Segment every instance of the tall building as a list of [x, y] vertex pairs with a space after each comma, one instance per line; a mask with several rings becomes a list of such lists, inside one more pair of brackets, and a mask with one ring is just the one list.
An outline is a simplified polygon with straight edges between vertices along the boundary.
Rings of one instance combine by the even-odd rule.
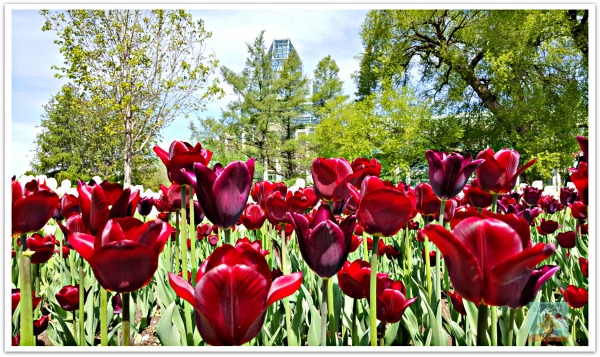
[[284, 60], [287, 59], [291, 52], [295, 50], [289, 38], [285, 39], [275, 39], [272, 43], [269, 49], [268, 53], [270, 54], [272, 65], [273, 71], [278, 71], [282, 69]]

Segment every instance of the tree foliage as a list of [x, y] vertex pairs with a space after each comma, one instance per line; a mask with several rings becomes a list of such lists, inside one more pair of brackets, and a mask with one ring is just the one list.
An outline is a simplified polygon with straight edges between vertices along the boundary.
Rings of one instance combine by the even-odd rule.
[[325, 115], [327, 114], [327, 103], [333, 100], [339, 103], [349, 98], [343, 94], [343, 82], [339, 77], [339, 67], [333, 58], [329, 55], [319, 61], [315, 70], [314, 69], [313, 84], [313, 93], [311, 98], [313, 114], [318, 121]]
[[220, 92], [215, 83], [208, 83], [209, 77], [217, 66], [217, 62], [212, 55], [204, 53], [204, 41], [212, 34], [205, 30], [202, 20], [194, 21], [188, 12], [181, 10], [94, 10], [40, 11], [46, 20], [43, 30], [55, 30], [58, 36], [56, 41], [65, 60], [64, 66], [54, 66], [58, 77], [65, 77], [89, 96], [91, 105], [115, 113], [119, 126], [105, 129], [122, 134], [123, 174], [125, 183], [131, 183], [134, 158], [140, 155], [158, 139], [161, 130], [179, 116], [186, 116], [193, 111], [201, 110], [206, 99]]
[[510, 147], [519, 151], [526, 158], [541, 155], [554, 158], [552, 167], [536, 165], [537, 176], [548, 177], [552, 169], [568, 167], [577, 148], [574, 136], [583, 134], [587, 127], [587, 77], [587, 10], [376, 10], [369, 13], [363, 25], [362, 32], [364, 50], [359, 56], [361, 67], [355, 78], [360, 100], [387, 86], [397, 87], [408, 84], [415, 88], [422, 98], [432, 99], [437, 114], [463, 119], [458, 123], [463, 130], [461, 150], [468, 154], [475, 154], [486, 146], [495, 148]]

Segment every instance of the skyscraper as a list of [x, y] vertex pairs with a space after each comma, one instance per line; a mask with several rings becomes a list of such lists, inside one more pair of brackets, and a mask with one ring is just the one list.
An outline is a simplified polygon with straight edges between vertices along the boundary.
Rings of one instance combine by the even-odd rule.
[[269, 49], [268, 53], [270, 54], [272, 65], [273, 71], [278, 71], [282, 69], [283, 64], [284, 60], [288, 58], [291, 52], [295, 50], [289, 38], [286, 39], [275, 39], [272, 43]]

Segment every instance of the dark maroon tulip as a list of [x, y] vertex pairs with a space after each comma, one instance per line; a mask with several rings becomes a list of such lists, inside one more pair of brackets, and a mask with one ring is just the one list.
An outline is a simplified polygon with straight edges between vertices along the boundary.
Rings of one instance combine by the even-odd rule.
[[120, 314], [122, 311], [122, 301], [121, 297], [119, 293], [116, 293], [111, 299], [111, 304], [113, 308], [113, 314]]
[[578, 260], [579, 265], [582, 273], [584, 277], [588, 278], [588, 273], [589, 263], [588, 259], [586, 259], [582, 257], [581, 256]]
[[[343, 293], [348, 296], [357, 299], [367, 298], [369, 296], [365, 294], [365, 286], [368, 286], [370, 277], [371, 269], [370, 264], [363, 260], [358, 259], [353, 262], [346, 261], [337, 275], [338, 280], [338, 284]], [[377, 273], [387, 276], [387, 274], [383, 273]]]
[[424, 183], [420, 183], [415, 187], [416, 199], [416, 208], [419, 213], [423, 216], [433, 216], [437, 213], [438, 215], [440, 210], [441, 201], [435, 194], [430, 184]]
[[[272, 193], [265, 199], [264, 204], [266, 217], [272, 225], [277, 225], [290, 222], [287, 216], [287, 212], [292, 212], [289, 204], [279, 191], [276, 191]], [[302, 213], [303, 211], [297, 211], [294, 213]]]
[[315, 216], [311, 223], [303, 214], [291, 213], [287, 214], [290, 221], [295, 230], [301, 254], [309, 267], [318, 275], [323, 278], [330, 278], [340, 270], [347, 258], [351, 247], [352, 234], [354, 229], [356, 219], [354, 215], [348, 217], [338, 224], [329, 206], [330, 205], [320, 205]]
[[[12, 289], [11, 292], [11, 305], [13, 314], [15, 310], [20, 302], [20, 289]], [[35, 310], [37, 306], [38, 306], [42, 299], [41, 297], [36, 297], [34, 292], [32, 290], [32, 306], [34, 310]]]
[[431, 187], [438, 198], [447, 200], [454, 197], [459, 194], [466, 184], [468, 179], [477, 168], [483, 164], [484, 160], [480, 159], [472, 161], [470, 157], [464, 159], [462, 155], [456, 153], [448, 154], [443, 152], [439, 152], [427, 149], [426, 153], [429, 169], [429, 178]]
[[499, 194], [509, 192], [514, 188], [518, 176], [535, 163], [537, 159], [534, 158], [518, 169], [520, 156], [517, 151], [509, 149], [502, 149], [496, 153], [490, 148], [482, 151], [478, 154], [477, 159], [485, 159], [485, 161], [476, 171], [476, 173], [481, 189], [487, 192]]
[[588, 233], [588, 224], [586, 224], [580, 223], [575, 226], [579, 228], [579, 232], [581, 236], [589, 234]]
[[75, 196], [71, 194], [64, 194], [60, 199], [60, 205], [61, 215], [65, 220], [76, 214], [81, 214], [81, 209], [79, 203], [79, 199]]
[[234, 226], [238, 222], [247, 203], [254, 174], [254, 159], [250, 158], [246, 163], [239, 161], [233, 162], [228, 165], [218, 174], [201, 163], [194, 164], [194, 171], [185, 171], [185, 176], [188, 182], [194, 189], [199, 199], [202, 210], [208, 219], [214, 224], [223, 229], [228, 229]]
[[573, 231], [568, 231], [566, 232], [562, 232], [557, 234], [556, 238], [559, 245], [563, 248], [567, 249], [574, 248], [576, 245], [576, 233]]
[[573, 188], [565, 187], [561, 187], [560, 190], [560, 194], [559, 198], [562, 205], [567, 207], [569, 203], [571, 204], [575, 202], [577, 199], [577, 193], [575, 189]]
[[363, 241], [363, 238], [356, 235], [352, 235], [352, 239], [351, 244], [350, 253], [354, 252], [359, 248]]
[[587, 210], [588, 206], [582, 202], [580, 201], [576, 201], [575, 203], [571, 204], [568, 205], [571, 211], [571, 213], [572, 217], [578, 220], [582, 221], [587, 219]]
[[266, 220], [266, 216], [264, 212], [258, 204], [252, 203], [248, 203], [245, 208], [240, 219], [241, 223], [249, 230], [256, 230], [261, 228]]
[[68, 246], [64, 245], [62, 247], [62, 253], [61, 255], [60, 249], [56, 249], [55, 252], [58, 256], [64, 258], [62, 259], [66, 259], [68, 258], [70, 253], [70, 249]]
[[125, 293], [135, 291], [149, 283], [158, 266], [158, 257], [171, 233], [174, 229], [169, 225], [161, 220], [154, 220], [144, 223], [132, 217], [109, 220], [100, 235], [96, 237], [83, 233], [75, 233], [69, 238], [73, 247], [90, 265], [99, 284], [107, 290]]
[[458, 313], [462, 315], [467, 315], [462, 298], [458, 293], [454, 292], [447, 291], [446, 293], [448, 297], [449, 297], [453, 307]]
[[[436, 266], [436, 255], [437, 255], [435, 250], [433, 250], [429, 252], [429, 257], [430, 267], [432, 267]], [[423, 260], [425, 263], [425, 251], [423, 248], [421, 251]]]
[[565, 300], [570, 307], [575, 308], [580, 308], [588, 304], [588, 291], [583, 288], [578, 288], [572, 285], [568, 285], [566, 289], [559, 287], [561, 294], [563, 294]]
[[47, 329], [49, 321], [49, 316], [47, 315], [43, 315], [38, 319], [33, 321], [33, 332], [35, 336], [39, 335]]
[[218, 235], [214, 234], [212, 234], [208, 236], [208, 241], [210, 245], [214, 247], [215, 246], [217, 245], [219, 239]]
[[571, 173], [570, 178], [575, 186], [579, 196], [579, 198], [583, 203], [588, 204], [588, 170], [587, 163], [581, 162], [577, 169], [571, 167], [569, 170]]
[[198, 240], [201, 240], [207, 237], [212, 233], [217, 234], [219, 229], [215, 226], [209, 223], [204, 223], [206, 224], [200, 224], [196, 229], [196, 235]]
[[564, 207], [557, 199], [551, 196], [543, 196], [538, 200], [537, 204], [541, 209], [545, 211], [549, 214], [553, 214], [563, 209]]
[[242, 245], [246, 244], [253, 248], [256, 251], [262, 255], [263, 257], [269, 254], [269, 250], [264, 250], [262, 249], [262, 245], [260, 240], [251, 241], [246, 237], [242, 237], [237, 240], [235, 244], [235, 247], [239, 247]]
[[531, 206], [536, 205], [537, 202], [540, 198], [542, 194], [542, 190], [531, 186], [526, 186], [523, 191], [523, 199], [527, 204]]
[[278, 278], [282, 276], [283, 276], [283, 272], [278, 268], [277, 267], [272, 269], [271, 270], [271, 281], [273, 281]]
[[552, 234], [559, 228], [558, 222], [551, 220], [546, 220], [542, 218], [539, 226], [536, 227], [539, 234], [543, 235]]
[[479, 208], [485, 208], [490, 206], [493, 202], [493, 195], [481, 189], [479, 185], [479, 181], [476, 179], [474, 179], [469, 187], [466, 191], [465, 194], [467, 201], [471, 206]]
[[11, 345], [14, 346], [19, 346], [20, 344], [20, 335], [18, 334], [15, 336], [11, 336]]
[[31, 264], [41, 264], [47, 262], [51, 258], [54, 253], [55, 247], [55, 240], [54, 236], [50, 235], [45, 237], [38, 233], [34, 233], [33, 235], [27, 238], [27, 248], [34, 252], [31, 258]]
[[241, 345], [249, 341], [259, 333], [265, 320], [267, 308], [273, 303], [294, 293], [301, 287], [302, 273], [298, 272], [271, 280], [271, 271], [264, 257], [249, 245], [244, 243], [235, 247], [226, 244], [216, 249], [202, 265], [198, 273], [195, 288], [183, 279], [169, 272], [169, 282], [176, 294], [191, 304], [194, 308], [196, 315], [196, 325], [203, 339], [210, 345]]
[[363, 182], [361, 186], [360, 196], [354, 187], [350, 185], [347, 186], [356, 200], [359, 204], [357, 215], [359, 221], [365, 232], [374, 235], [387, 237], [392, 236], [397, 233], [400, 229], [406, 226], [406, 222], [410, 219], [414, 208], [414, 202], [407, 194], [388, 182], [380, 180], [377, 176], [368, 176]]
[[377, 277], [377, 291], [376, 295], [377, 301], [376, 307], [377, 311], [377, 320], [388, 323], [396, 323], [401, 319], [406, 308], [416, 302], [417, 298], [405, 299], [406, 289], [404, 285], [401, 281], [394, 281], [386, 277]]
[[201, 147], [201, 143], [197, 143], [194, 147], [189, 143], [175, 140], [170, 144], [169, 153], [157, 146], [156, 145], [153, 149], [166, 167], [168, 176], [170, 181], [179, 185], [185, 185], [189, 183], [180, 169], [192, 170], [195, 163], [199, 163], [206, 166], [208, 165], [212, 156], [212, 152]]
[[346, 181], [355, 187], [360, 188], [364, 179], [368, 176], [375, 176], [379, 177], [381, 173], [382, 167], [380, 163], [374, 158], [370, 159], [364, 158], [355, 158], [351, 164], [352, 172], [351, 174], [347, 176]]
[[515, 306], [521, 301], [524, 290], [530, 278], [534, 273], [535, 266], [555, 252], [554, 244], [539, 243], [531, 248], [529, 237], [520, 236], [520, 230], [516, 230], [510, 225], [498, 219], [488, 218], [470, 217], [460, 222], [451, 232], [439, 225], [428, 224], [424, 229], [425, 233], [438, 248], [443, 256], [447, 266], [450, 278], [455, 289], [462, 297], [478, 305], [482, 303], [493, 306]]
[[352, 167], [348, 161], [342, 158], [331, 158], [327, 159], [323, 158], [315, 158], [312, 163], [311, 170], [314, 186], [315, 193], [318, 197], [328, 201], [338, 201], [347, 198], [350, 193], [346, 186], [347, 181], [346, 177], [353, 173]]
[[[377, 253], [378, 256], [382, 256], [384, 255], [386, 251], [386, 247], [384, 242], [380, 239], [378, 242]], [[367, 237], [367, 247], [369, 251], [372, 251], [373, 243], [373, 239], [369, 237]]]
[[520, 299], [516, 302], [514, 302], [509, 306], [512, 308], [519, 308], [527, 305], [534, 300], [539, 291], [545, 282], [549, 280], [559, 269], [559, 266], [554, 266], [546, 265], [539, 268], [534, 269], [530, 277], [521, 293]]
[[589, 162], [588, 148], [589, 148], [588, 138], [581, 136], [577, 136], [576, 139], [582, 151], [584, 156], [584, 160], [587, 162]]
[[154, 205], [154, 198], [150, 197], [141, 197], [139, 201], [138, 202], [137, 209], [139, 214], [144, 217], [148, 216], [151, 212]]
[[[456, 209], [458, 205], [457, 201], [453, 199], [450, 199], [445, 202], [444, 217], [444, 222], [449, 222], [454, 216]], [[436, 221], [440, 221], [440, 214], [439, 209], [433, 216]], [[441, 201], [440, 204], [441, 206]]]
[[[12, 234], [19, 234], [37, 231], [43, 228], [44, 226], [52, 216], [56, 207], [59, 205], [59, 198], [57, 194], [50, 190], [38, 190], [30, 194], [27, 193], [23, 186], [17, 181], [12, 181]], [[37, 186], [37, 181], [33, 180]]]
[[264, 203], [266, 198], [272, 193], [276, 191], [280, 192], [282, 196], [285, 196], [287, 192], [287, 186], [282, 182], [273, 183], [269, 181], [260, 181], [255, 183], [252, 187], [250, 194], [252, 198], [261, 208], [265, 209]]
[[364, 232], [363, 228], [361, 227], [359, 222], [356, 222], [356, 225], [354, 230], [354, 234], [360, 236], [362, 236]]
[[[79, 307], [79, 285], [67, 285], [62, 288], [55, 296], [57, 301], [63, 310], [68, 311], [76, 311]], [[84, 295], [87, 295], [87, 292], [84, 291]]]

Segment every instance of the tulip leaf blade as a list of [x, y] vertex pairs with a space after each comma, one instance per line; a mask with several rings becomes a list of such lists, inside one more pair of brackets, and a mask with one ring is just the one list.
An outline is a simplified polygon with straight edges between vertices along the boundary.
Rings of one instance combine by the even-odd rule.
[[[530, 329], [538, 313], [537, 309], [533, 308], [530, 308], [523, 322], [518, 331], [516, 338], [516, 346], [525, 346], [529, 335]], [[534, 301], [535, 303], [539, 302], [541, 298], [541, 294], [538, 294]], [[531, 304], [528, 306], [532, 306]]]
[[[184, 330], [183, 323], [175, 302], [172, 302], [165, 310], [161, 310], [161, 316], [160, 320], [156, 326], [156, 332], [162, 346], [180, 346], [185, 344], [185, 341], [182, 341], [182, 335], [180, 331]], [[179, 319], [180, 324], [176, 323]]]
[[304, 290], [300, 289], [296, 298], [294, 315], [292, 319], [292, 325], [291, 329], [294, 336], [288, 336], [288, 341], [296, 343], [294, 346], [300, 346], [302, 341], [301, 340], [301, 335], [300, 331], [303, 326], [305, 320], [304, 315]]
[[77, 346], [77, 343], [74, 337], [71, 332], [71, 329], [68, 328], [64, 320], [57, 314], [53, 312], [50, 312], [57, 318], [54, 320], [58, 321], [61, 326], [63, 334], [62, 333], [61, 337], [63, 340], [64, 346]]
[[390, 323], [385, 332], [384, 339], [385, 346], [391, 346], [397, 337], [400, 324], [400, 321], [396, 322], [391, 324]]
[[415, 315], [410, 308], [405, 310], [402, 318], [409, 333], [414, 346], [423, 346], [423, 342], [421, 340], [421, 336], [419, 333], [420, 329], [419, 328], [419, 324]]

